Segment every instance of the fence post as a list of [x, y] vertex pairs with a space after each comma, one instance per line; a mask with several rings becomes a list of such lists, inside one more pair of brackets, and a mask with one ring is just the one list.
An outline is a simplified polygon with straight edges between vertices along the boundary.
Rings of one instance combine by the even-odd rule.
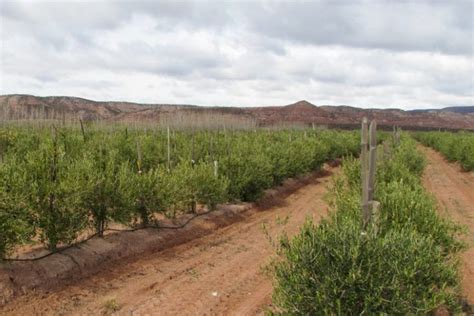
[[138, 173], [141, 174], [142, 172], [141, 168], [142, 164], [142, 153], [140, 145], [139, 139], [137, 139], [137, 161]]
[[371, 201], [373, 200], [374, 191], [375, 187], [375, 180], [376, 160], [376, 156], [377, 156], [376, 152], [377, 148], [376, 133], [376, 121], [372, 120], [369, 127], [370, 145], [369, 168], [368, 192], [368, 200]]
[[361, 166], [361, 180], [362, 192], [361, 196], [362, 218], [364, 228], [370, 219], [370, 215], [368, 201], [369, 201], [368, 196], [369, 187], [368, 186], [368, 154], [367, 150], [368, 144], [368, 129], [367, 118], [364, 117], [362, 121], [361, 130], [361, 152], [360, 156]]
[[372, 223], [376, 231], [377, 229], [380, 203], [374, 200], [375, 182], [377, 150], [376, 129], [376, 121], [372, 120], [368, 128], [368, 123], [365, 117], [362, 122], [361, 133], [361, 154], [360, 158], [361, 162], [361, 177], [362, 193], [361, 197], [362, 215], [362, 219], [363, 229], [366, 229], [368, 224]]
[[374, 224], [372, 225], [374, 229], [375, 234], [377, 234], [378, 231], [379, 215], [380, 202], [376, 201], [370, 201], [369, 203], [369, 207], [371, 214], [371, 216], [370, 223]]
[[167, 130], [167, 164], [168, 172], [169, 172], [171, 168], [170, 167], [170, 129], [168, 125]]
[[218, 162], [216, 159], [214, 162], [214, 176], [217, 177], [218, 177]]

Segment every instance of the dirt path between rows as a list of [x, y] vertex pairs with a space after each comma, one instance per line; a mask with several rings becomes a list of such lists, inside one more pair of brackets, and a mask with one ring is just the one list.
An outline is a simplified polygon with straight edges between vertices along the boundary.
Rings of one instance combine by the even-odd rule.
[[313, 178], [311, 182], [279, 201], [276, 205], [260, 209], [241, 221], [216, 231], [209, 235], [157, 253], [151, 254], [137, 260], [113, 267], [93, 276], [61, 289], [50, 292], [31, 293], [21, 297], [0, 308], [0, 314], [13, 315], [56, 314], [79, 315], [94, 315], [115, 310], [117, 315], [249, 315], [262, 314], [271, 303], [272, 284], [264, 269], [275, 252], [267, 235], [274, 239], [284, 231], [294, 234], [308, 216], [317, 221], [327, 213], [327, 204], [323, 201], [333, 168], [327, 167], [328, 171], [318, 178]]
[[470, 304], [474, 304], [474, 173], [462, 171], [459, 165], [447, 162], [440, 154], [432, 149], [420, 146], [420, 148], [428, 160], [428, 164], [424, 173], [423, 180], [425, 186], [429, 191], [433, 193], [438, 201], [442, 214], [451, 218], [457, 222], [466, 226], [468, 231], [465, 239], [469, 247], [467, 251], [463, 254], [462, 277], [463, 294], [467, 297]]

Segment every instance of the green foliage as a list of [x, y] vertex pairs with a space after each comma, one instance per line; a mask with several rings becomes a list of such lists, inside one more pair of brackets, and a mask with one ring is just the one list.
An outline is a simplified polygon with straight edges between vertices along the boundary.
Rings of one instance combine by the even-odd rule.
[[403, 137], [401, 145], [395, 149], [391, 159], [383, 161], [379, 154], [375, 198], [381, 205], [377, 232], [371, 227], [366, 231], [361, 231], [360, 188], [360, 161], [346, 158], [343, 165], [344, 174], [334, 181], [330, 202], [333, 212], [317, 226], [309, 221], [293, 239], [282, 237], [278, 255], [273, 264], [274, 278], [274, 303], [277, 308], [275, 313], [288, 314], [426, 314], [443, 303], [454, 310], [458, 309], [458, 283], [456, 254], [464, 247], [458, 238], [460, 227], [437, 215], [434, 201], [424, 190], [419, 179], [424, 165], [423, 157], [416, 150], [414, 142]]
[[227, 200], [227, 193], [229, 185], [228, 179], [224, 176], [214, 176], [213, 165], [209, 164], [201, 163], [196, 165], [190, 173], [191, 175], [191, 179], [188, 183], [192, 186], [192, 189], [196, 202], [207, 206], [208, 210], [214, 210], [218, 204]]
[[295, 315], [328, 315], [332, 314], [345, 315], [376, 314], [425, 314], [434, 309], [441, 303], [454, 304], [456, 297], [453, 289], [458, 284], [455, 266], [446, 264], [446, 260], [433, 240], [410, 229], [392, 230], [381, 236], [377, 236], [370, 232], [366, 235], [361, 235], [359, 222], [350, 216], [337, 216], [321, 223], [317, 226], [309, 221], [304, 225], [299, 234], [290, 241], [284, 237], [281, 242], [280, 255], [286, 259], [275, 265], [275, 277], [278, 283], [274, 291], [273, 300], [282, 314]]
[[21, 184], [25, 182], [26, 172], [17, 172], [6, 164], [0, 164], [0, 257], [3, 257], [11, 251], [16, 244], [20, 244], [25, 242], [34, 235], [34, 227], [31, 222], [32, 214], [28, 214], [29, 210], [26, 206], [24, 193], [20, 188]]
[[[294, 177], [320, 168], [325, 161], [341, 156], [357, 153], [358, 134], [350, 132], [302, 130], [229, 130], [170, 130], [170, 167], [168, 171], [168, 130], [153, 129], [145, 130], [115, 126], [96, 127], [90, 124], [85, 126], [85, 138], [79, 125], [59, 128], [21, 126], [0, 128], [0, 198], [1, 233], [0, 250], [2, 256], [19, 244], [38, 237], [50, 248], [73, 242], [85, 227], [93, 227], [100, 236], [110, 222], [146, 226], [158, 212], [170, 217], [181, 213], [193, 212], [199, 207], [203, 206], [212, 211], [218, 203], [237, 200], [253, 201], [259, 198], [266, 189], [279, 184], [288, 177]], [[214, 175], [214, 161], [218, 161], [218, 175]]]
[[263, 190], [269, 188], [273, 184], [272, 171], [272, 164], [261, 152], [254, 155], [246, 155], [248, 154], [224, 157], [221, 164], [223, 174], [227, 176], [231, 181], [232, 184], [229, 188], [229, 193], [232, 198], [247, 201], [253, 201], [259, 198], [263, 194]]
[[22, 170], [15, 175], [20, 176], [15, 183], [10, 196], [21, 196], [20, 202], [23, 206], [23, 212], [30, 215], [29, 221], [39, 230], [40, 239], [51, 249], [55, 249], [59, 243], [71, 243], [86, 224], [86, 219], [80, 207], [80, 199], [77, 193], [80, 188], [75, 170], [77, 164], [70, 164], [67, 158], [63, 147], [58, 145], [57, 140], [55, 138], [46, 140], [38, 149], [30, 151], [21, 162], [13, 160], [14, 164]]
[[217, 204], [226, 201], [228, 186], [228, 179], [224, 176], [215, 177], [213, 173], [213, 165], [202, 162], [193, 166], [191, 163], [183, 161], [178, 164], [169, 174], [164, 173], [163, 199], [166, 206], [168, 216], [174, 217], [179, 210], [194, 212], [195, 204], [198, 203], [207, 206], [209, 210], [214, 210]]
[[416, 146], [415, 142], [411, 139], [403, 135], [402, 140], [400, 144], [398, 149], [394, 151], [394, 156], [393, 160], [399, 162], [405, 166], [408, 170], [411, 173], [417, 177], [421, 176], [426, 165], [426, 162], [423, 154], [416, 150]]
[[161, 183], [163, 179], [162, 175], [163, 171], [156, 169], [151, 169], [146, 172], [135, 172], [128, 162], [121, 165], [118, 175], [118, 182], [119, 184], [118, 191], [123, 202], [122, 209], [128, 211], [136, 223], [139, 219], [144, 227], [151, 221], [153, 213], [163, 211], [163, 198], [161, 188]]
[[462, 243], [457, 239], [457, 235], [461, 232], [460, 227], [441, 217], [435, 212], [436, 204], [432, 197], [428, 195], [424, 189], [419, 185], [414, 187], [406, 186], [401, 178], [401, 180], [385, 183], [381, 183], [378, 188], [376, 198], [381, 204], [381, 208], [380, 229], [382, 233], [394, 229], [401, 229], [408, 228], [425, 236], [430, 236], [438, 247], [446, 254], [456, 252], [462, 248]]
[[431, 147], [440, 152], [445, 156], [448, 161], [459, 161], [463, 169], [467, 171], [474, 171], [474, 134], [465, 132], [454, 133], [446, 132], [420, 132], [413, 135], [415, 139], [416, 139], [425, 145]]
[[93, 220], [93, 224], [99, 236], [102, 236], [109, 220], [113, 220], [122, 223], [127, 223], [130, 218], [130, 212], [124, 207], [126, 203], [119, 189], [121, 184], [120, 180], [128, 181], [128, 179], [120, 178], [119, 173], [121, 165], [117, 162], [118, 152], [111, 148], [106, 148], [102, 145], [95, 148], [84, 157], [81, 161], [81, 176], [80, 181], [81, 185], [80, 194], [81, 206], [88, 211]]

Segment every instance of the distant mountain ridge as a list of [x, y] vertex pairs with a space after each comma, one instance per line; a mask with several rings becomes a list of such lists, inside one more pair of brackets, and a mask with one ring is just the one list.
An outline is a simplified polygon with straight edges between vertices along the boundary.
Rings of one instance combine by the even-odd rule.
[[410, 110], [409, 112], [419, 113], [422, 112], [446, 112], [461, 113], [465, 114], [470, 113], [474, 113], [474, 106], [455, 106], [451, 107], [447, 107], [440, 109], [420, 109]]
[[70, 119], [97, 120], [120, 122], [159, 122], [163, 124], [186, 124], [186, 122], [219, 125], [230, 125], [269, 126], [283, 124], [323, 125], [333, 127], [349, 127], [358, 125], [364, 116], [370, 119], [376, 119], [379, 125], [385, 126], [398, 125], [406, 128], [417, 129], [436, 129], [441, 128], [474, 130], [474, 106], [462, 107], [451, 107], [434, 110], [416, 110], [406, 111], [398, 109], [364, 109], [346, 105], [334, 106], [325, 105], [317, 106], [305, 100], [283, 106], [247, 107], [200, 106], [181, 104], [146, 104], [118, 101], [95, 101], [82, 98], [60, 96], [40, 97], [29, 95], [2, 95], [0, 99], [0, 120]]

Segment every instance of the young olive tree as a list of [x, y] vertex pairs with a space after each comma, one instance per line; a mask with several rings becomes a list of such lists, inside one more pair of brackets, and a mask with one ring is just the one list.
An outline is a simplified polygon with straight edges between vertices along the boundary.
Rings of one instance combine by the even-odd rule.
[[103, 236], [106, 227], [109, 220], [112, 220], [123, 223], [127, 223], [130, 217], [129, 213], [123, 206], [124, 201], [119, 189], [120, 185], [119, 171], [120, 167], [117, 157], [117, 150], [110, 148], [106, 148], [104, 144], [92, 148], [90, 152], [86, 153], [82, 161], [81, 184], [82, 189], [81, 196], [81, 201], [82, 207], [88, 211], [96, 231], [99, 236]]
[[72, 242], [86, 225], [88, 219], [80, 207], [80, 197], [78, 193], [81, 189], [78, 179], [77, 164], [66, 157], [63, 147], [58, 143], [57, 138], [53, 137], [44, 141], [37, 150], [29, 152], [25, 157], [24, 162], [19, 169], [23, 168], [25, 175], [18, 188], [23, 190], [25, 194], [24, 204], [29, 213], [34, 215], [34, 222], [40, 233], [40, 238], [48, 248], [54, 251], [60, 243], [68, 244]]
[[26, 242], [34, 235], [34, 227], [31, 214], [29, 214], [25, 199], [24, 185], [26, 173], [16, 168], [18, 162], [15, 158], [0, 164], [0, 260], [6, 256], [16, 245]]
[[193, 168], [192, 179], [190, 184], [193, 188], [196, 202], [203, 205], [206, 205], [209, 210], [214, 210], [218, 203], [226, 201], [229, 184], [229, 180], [224, 176], [219, 176], [214, 174], [213, 164], [200, 163]]
[[192, 205], [198, 204], [202, 205], [206, 205], [209, 210], [213, 210], [217, 204], [227, 200], [228, 193], [229, 181], [225, 176], [214, 176], [214, 164], [206, 163], [199, 163], [193, 166], [188, 161], [182, 161], [169, 173], [163, 173], [163, 181], [160, 190], [160, 194], [163, 198], [163, 205], [166, 210], [167, 216], [174, 217], [177, 212], [181, 212], [192, 211]]
[[119, 176], [119, 191], [122, 197], [123, 202], [122, 205], [124, 212], [129, 212], [135, 221], [140, 220], [142, 225], [145, 227], [149, 224], [154, 212], [162, 211], [163, 205], [162, 196], [162, 192], [160, 192], [160, 180], [161, 178], [159, 169], [152, 169], [146, 172], [140, 172], [133, 170], [129, 163], [123, 163], [120, 168], [118, 178]]

